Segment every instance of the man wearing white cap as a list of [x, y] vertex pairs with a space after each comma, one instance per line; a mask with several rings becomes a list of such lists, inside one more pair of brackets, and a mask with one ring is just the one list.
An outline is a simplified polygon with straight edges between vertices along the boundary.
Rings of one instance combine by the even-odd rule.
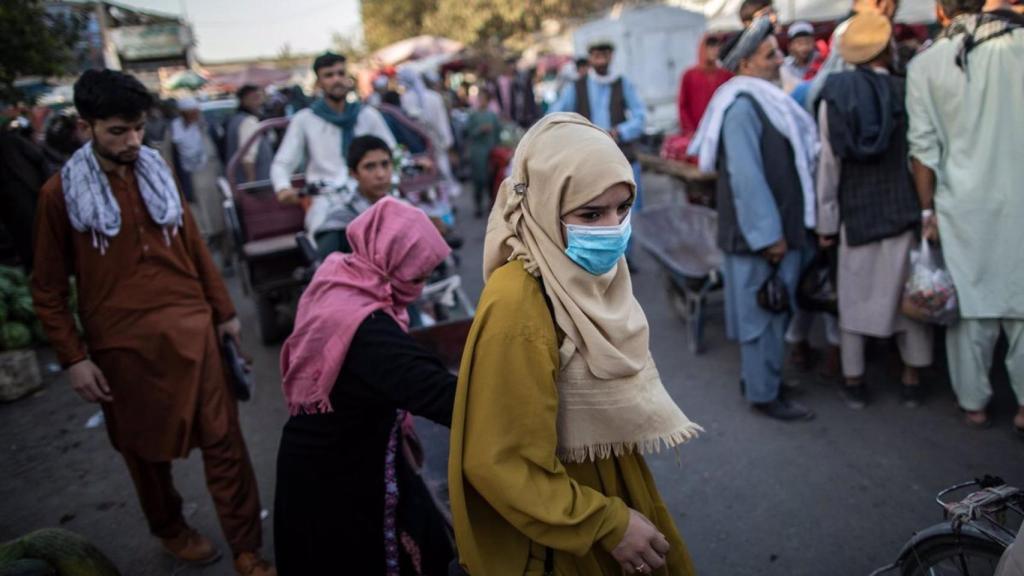
[[717, 243], [724, 253], [727, 336], [740, 342], [741, 388], [754, 409], [772, 418], [794, 421], [813, 419], [814, 412], [790, 400], [781, 393], [785, 333], [799, 275], [802, 249], [808, 240], [807, 229], [815, 226], [813, 177], [818, 145], [814, 120], [776, 85], [782, 60], [770, 16], [761, 16], [725, 49], [722, 58], [724, 67], [737, 75], [717, 89], [690, 144], [689, 154], [698, 156], [701, 170], [718, 172], [717, 196], [719, 213]]
[[780, 70], [783, 90], [790, 94], [796, 86], [805, 80], [809, 67], [815, 57], [815, 47], [814, 28], [809, 22], [799, 21], [790, 25], [787, 32], [788, 38], [788, 54]]
[[194, 188], [192, 180], [192, 175], [206, 165], [207, 159], [200, 122], [201, 116], [198, 103], [194, 98], [189, 97], [178, 100], [177, 105], [180, 115], [171, 122], [171, 137], [174, 148], [174, 165], [182, 191], [187, 201], [191, 203], [195, 202]]

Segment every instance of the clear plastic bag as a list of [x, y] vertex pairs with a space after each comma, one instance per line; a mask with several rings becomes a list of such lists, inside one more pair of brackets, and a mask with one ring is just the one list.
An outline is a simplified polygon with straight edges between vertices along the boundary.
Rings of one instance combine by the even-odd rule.
[[948, 325], [956, 321], [959, 317], [958, 299], [952, 277], [944, 265], [940, 250], [932, 247], [926, 239], [922, 238], [920, 248], [911, 252], [911, 270], [904, 289], [901, 307], [901, 312], [912, 319], [933, 324]]

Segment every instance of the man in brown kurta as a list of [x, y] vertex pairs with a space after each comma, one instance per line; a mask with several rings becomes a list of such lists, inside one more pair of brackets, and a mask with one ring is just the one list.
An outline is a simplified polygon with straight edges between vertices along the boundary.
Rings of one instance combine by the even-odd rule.
[[[63, 367], [69, 370], [73, 388], [88, 401], [101, 401], [111, 444], [124, 456], [152, 533], [161, 539], [166, 549], [180, 559], [204, 564], [220, 557], [212, 543], [187, 526], [182, 514], [182, 500], [172, 484], [171, 462], [198, 447], [202, 450], [207, 484], [240, 575], [276, 574], [259, 555], [261, 544], [260, 504], [255, 478], [239, 425], [236, 400], [228, 387], [217, 340], [225, 335], [237, 338], [241, 330], [228, 292], [204, 244], [194, 220], [176, 190], [168, 193], [182, 205], [178, 227], [155, 223], [140, 187], [140, 179], [153, 179], [135, 166], [139, 156], [145, 113], [134, 109], [141, 98], [135, 78], [114, 72], [87, 72], [76, 85], [76, 105], [93, 132], [93, 141], [78, 153], [93, 154], [109, 185], [110, 194], [121, 214], [118, 233], [106, 238], [97, 229], [78, 231], [68, 206], [77, 190], [65, 191], [68, 168], [45, 183], [39, 197], [35, 239], [36, 269], [32, 280], [36, 310]], [[71, 275], [77, 280], [79, 318], [85, 335], [80, 336], [68, 302]], [[124, 111], [107, 109], [121, 91]], [[101, 90], [106, 101], [89, 98]]]

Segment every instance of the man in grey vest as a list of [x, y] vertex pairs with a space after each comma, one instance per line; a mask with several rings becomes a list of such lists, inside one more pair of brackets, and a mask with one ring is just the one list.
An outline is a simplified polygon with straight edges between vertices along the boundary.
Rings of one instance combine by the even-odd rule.
[[637, 186], [637, 193], [633, 208], [637, 210], [642, 209], [642, 194], [639, 162], [636, 155], [635, 144], [643, 135], [646, 113], [644, 104], [638, 95], [633, 84], [624, 76], [609, 73], [615, 48], [610, 41], [597, 41], [588, 47], [590, 70], [573, 84], [566, 85], [559, 98], [547, 112], [575, 112], [581, 114], [599, 127], [609, 132], [618, 144], [632, 165]]
[[[255, 85], [244, 85], [236, 93], [239, 104], [237, 112], [229, 119], [226, 129], [226, 142], [225, 158], [228, 162], [239, 149], [258, 131], [259, 115], [264, 99], [263, 91]], [[235, 178], [237, 182], [249, 182], [269, 179], [270, 166], [273, 160], [273, 152], [269, 139], [262, 135], [258, 141], [247, 150], [236, 171]]]
[[841, 335], [842, 369], [846, 380], [840, 391], [848, 407], [859, 409], [868, 404], [868, 388], [865, 379], [865, 346], [867, 337], [884, 338], [895, 337], [904, 366], [901, 379], [903, 403], [908, 406], [920, 404], [922, 397], [918, 370], [932, 363], [932, 329], [899, 313], [903, 286], [909, 272], [911, 248], [917, 244], [917, 228], [921, 221], [921, 209], [910, 174], [908, 151], [904, 80], [889, 73], [893, 60], [893, 28], [889, 19], [879, 12], [867, 11], [852, 17], [837, 47], [844, 61], [858, 68], [831, 75], [825, 84], [818, 113], [822, 145], [817, 180], [819, 199], [818, 229], [823, 247], [839, 242], [838, 301]]
[[741, 387], [754, 410], [776, 419], [792, 421], [813, 419], [814, 412], [782, 396], [782, 368], [785, 351], [784, 335], [791, 314], [801, 263], [801, 250], [808, 237], [805, 229], [815, 227], [814, 174], [818, 142], [814, 120], [776, 85], [782, 60], [769, 16], [760, 17], [726, 48], [722, 65], [738, 75], [718, 88], [691, 143], [689, 153], [698, 156], [701, 169], [719, 173], [717, 196], [719, 215], [718, 244], [726, 255], [724, 264], [727, 334], [741, 343]]

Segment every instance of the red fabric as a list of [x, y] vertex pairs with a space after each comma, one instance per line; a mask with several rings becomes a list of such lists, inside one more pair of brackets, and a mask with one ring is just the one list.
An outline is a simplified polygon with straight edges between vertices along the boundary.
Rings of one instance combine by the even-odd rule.
[[696, 165], [698, 161], [697, 157], [687, 155], [687, 149], [692, 139], [693, 133], [684, 135], [675, 135], [667, 136], [664, 141], [660, 153], [661, 157], [671, 160], [686, 162]]
[[357, 329], [371, 313], [381, 311], [392, 317], [406, 330], [408, 325], [407, 306], [421, 295], [423, 286], [415, 280], [425, 277], [448, 256], [450, 249], [427, 215], [419, 209], [387, 196], [351, 222], [347, 228], [347, 235], [352, 248], [352, 254], [333, 253], [320, 267], [300, 299], [293, 332], [282, 348], [281, 365], [284, 395], [292, 414], [332, 411], [329, 397]]
[[492, 151], [489, 158], [489, 167], [491, 172], [494, 176], [491, 198], [493, 202], [498, 190], [505, 177], [505, 173], [514, 153], [512, 148], [501, 146], [497, 146]]
[[706, 51], [705, 44], [706, 36], [701, 39], [698, 51], [698, 64], [685, 72], [681, 79], [678, 98], [678, 109], [680, 130], [683, 135], [691, 134], [695, 132], [706, 109], [715, 91], [733, 76], [730, 72], [717, 66], [709, 68], [704, 65]]

